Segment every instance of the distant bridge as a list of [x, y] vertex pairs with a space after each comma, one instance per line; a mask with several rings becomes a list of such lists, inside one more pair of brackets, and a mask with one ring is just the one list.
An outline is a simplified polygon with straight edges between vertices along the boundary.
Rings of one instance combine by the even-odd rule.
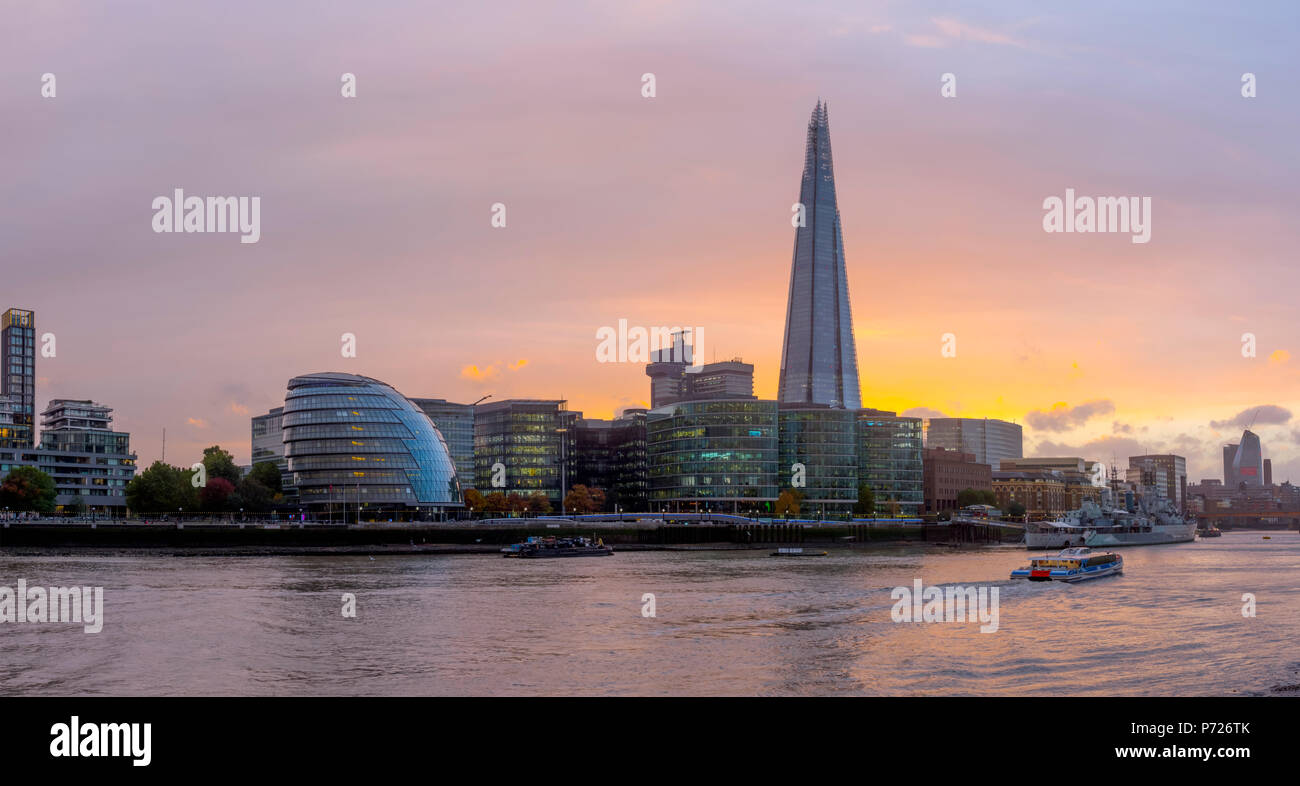
[[1262, 510], [1258, 511], [1236, 510], [1216, 510], [1193, 514], [1198, 520], [1207, 522], [1243, 520], [1267, 520], [1287, 524], [1296, 528], [1300, 528], [1300, 509], [1288, 509], [1284, 510]]

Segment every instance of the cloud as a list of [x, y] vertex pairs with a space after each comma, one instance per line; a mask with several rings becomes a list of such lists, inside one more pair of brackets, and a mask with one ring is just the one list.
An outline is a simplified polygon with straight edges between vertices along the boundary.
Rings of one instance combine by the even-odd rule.
[[947, 45], [940, 37], [928, 35], [907, 35], [904, 39], [907, 44], [911, 46], [925, 48], [941, 48]]
[[491, 365], [481, 368], [479, 366], [470, 364], [461, 369], [461, 376], [464, 378], [477, 381], [484, 381], [494, 378], [499, 375], [499, 370], [497, 366]]
[[1258, 425], [1276, 425], [1285, 424], [1290, 421], [1292, 414], [1288, 409], [1274, 405], [1263, 405], [1243, 410], [1230, 419], [1211, 421], [1210, 426], [1215, 429], [1233, 426], [1248, 428], [1253, 424]]
[[1152, 443], [1140, 442], [1134, 438], [1105, 435], [1080, 444], [1063, 443], [1046, 440], [1039, 443], [1027, 453], [1028, 457], [1066, 457], [1075, 456], [1090, 460], [1101, 461], [1109, 466], [1113, 461], [1117, 464], [1131, 456], [1153, 454], [1162, 452], [1162, 448]]
[[1033, 429], [1052, 432], [1063, 432], [1081, 426], [1092, 417], [1113, 412], [1115, 408], [1110, 400], [1095, 400], [1070, 408], [1066, 402], [1055, 403], [1048, 411], [1037, 410], [1026, 414], [1026, 421]]
[[938, 410], [926, 407], [914, 407], [903, 412], [903, 416], [927, 418], [945, 418], [949, 416]]
[[529, 361], [522, 358], [512, 363], [503, 363], [499, 361], [482, 367], [471, 364], [462, 368], [461, 373], [462, 378], [478, 381], [486, 381], [499, 377], [503, 368], [509, 371], [518, 371], [528, 365]]
[[1112, 432], [1117, 434], [1122, 433], [1127, 434], [1131, 434], [1134, 430], [1132, 425], [1119, 422], [1120, 421], [1114, 421], [1112, 427]]
[[196, 418], [190, 417], [186, 420], [187, 424], [202, 429], [206, 429], [209, 425], [207, 421], [201, 418]]
[[1279, 349], [1270, 354], [1268, 360], [1270, 364], [1278, 365], [1285, 364], [1289, 358], [1289, 353], [1287, 350]]
[[964, 41], [1002, 46], [1009, 46], [1026, 49], [1034, 49], [1031, 43], [994, 29], [973, 25], [951, 17], [937, 17], [930, 20], [939, 34], [911, 34], [904, 37], [905, 43], [912, 46], [927, 48], [942, 48], [953, 42]]
[[248, 415], [250, 411], [248, 407], [233, 401], [229, 403], [228, 407], [231, 412], [241, 415]]

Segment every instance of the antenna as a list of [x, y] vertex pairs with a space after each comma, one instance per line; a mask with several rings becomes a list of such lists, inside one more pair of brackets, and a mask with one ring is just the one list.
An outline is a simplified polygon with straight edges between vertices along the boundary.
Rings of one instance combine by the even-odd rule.
[[162, 453], [161, 462], [165, 463], [166, 432], [165, 427], [163, 427], [162, 432]]
[[1247, 425], [1247, 430], [1253, 427], [1255, 421], [1259, 413], [1262, 409], [1262, 407], [1259, 407], [1252, 416], [1252, 417], [1248, 426]]

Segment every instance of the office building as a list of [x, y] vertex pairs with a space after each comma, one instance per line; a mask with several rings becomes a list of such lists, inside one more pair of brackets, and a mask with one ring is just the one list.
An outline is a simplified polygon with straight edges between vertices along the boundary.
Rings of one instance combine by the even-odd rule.
[[710, 511], [749, 514], [769, 514], [778, 495], [778, 406], [776, 401], [746, 400], [705, 400], [681, 402], [650, 410], [645, 416], [650, 508], [655, 511], [687, 512]]
[[449, 402], [444, 399], [426, 398], [412, 398], [411, 401], [427, 415], [446, 441], [462, 485], [462, 491], [475, 486], [474, 441], [474, 415], [475, 409], [474, 405]]
[[651, 379], [651, 409], [680, 401], [703, 399], [724, 399], [753, 398], [753, 366], [738, 358], [693, 366], [691, 360], [691, 346], [684, 341], [681, 331], [672, 334], [672, 346], [651, 352], [651, 361], [646, 368], [646, 373]]
[[782, 489], [792, 488], [803, 493], [799, 518], [849, 518], [857, 500], [858, 474], [854, 411], [822, 405], [800, 404], [780, 404], [779, 409], [779, 451], [778, 486]]
[[932, 418], [929, 422], [926, 438], [926, 447], [940, 448], [974, 454], [977, 463], [988, 464], [995, 470], [999, 469], [1001, 459], [1018, 459], [1023, 457], [1023, 428], [1018, 424], [987, 418]]
[[826, 104], [819, 101], [808, 124], [805, 157], [799, 197], [803, 220], [796, 229], [790, 280], [777, 401], [784, 404], [823, 404], [831, 407], [856, 410], [861, 406], [859, 380], [840, 215], [838, 209]]
[[921, 513], [924, 503], [924, 472], [922, 456], [921, 418], [900, 416], [893, 412], [864, 408], [856, 412], [858, 477], [858, 483], [872, 489], [877, 512], [891, 515], [916, 516]]
[[284, 455], [301, 503], [317, 514], [348, 521], [376, 521], [439, 518], [463, 504], [458, 479], [445, 441], [426, 415], [391, 386], [374, 379], [350, 374], [326, 372], [295, 377], [289, 381], [282, 417]]
[[277, 407], [270, 410], [264, 415], [251, 417], [251, 467], [259, 463], [268, 462], [274, 463], [281, 472], [281, 488], [286, 504], [290, 504], [296, 500], [297, 495], [284, 453], [282, 426], [283, 407]]
[[[474, 432], [475, 488], [485, 496], [493, 492], [514, 493], [526, 496], [542, 492], [557, 511], [561, 506], [562, 490], [573, 487], [567, 476], [570, 469], [567, 463], [573, 452], [573, 426], [575, 414], [566, 413], [564, 400], [512, 399], [479, 404], [474, 410]], [[503, 467], [502, 473], [494, 473], [497, 463]], [[500, 482], [493, 483], [494, 474]]]
[[601, 490], [605, 498], [605, 510], [612, 512], [645, 511], [648, 500], [646, 437], [646, 409], [636, 408], [626, 410], [612, 420], [577, 418], [572, 427], [572, 457], [568, 480], [569, 488], [579, 485]]
[[1139, 469], [1138, 480], [1172, 503], [1179, 510], [1184, 510], [1187, 499], [1187, 473], [1185, 457], [1169, 454], [1155, 454], [1129, 457], [1129, 473], [1125, 479], [1131, 482], [1135, 479], [1131, 475], [1134, 468]]
[[922, 452], [924, 513], [952, 512], [959, 507], [958, 496], [963, 490], [992, 491], [990, 465], [976, 462], [974, 454], [937, 448], [924, 448]]
[[1237, 488], [1243, 485], [1250, 487], [1264, 486], [1262, 446], [1258, 435], [1249, 430], [1245, 430], [1237, 446], [1224, 446], [1225, 475], [1224, 482], [1225, 486]]

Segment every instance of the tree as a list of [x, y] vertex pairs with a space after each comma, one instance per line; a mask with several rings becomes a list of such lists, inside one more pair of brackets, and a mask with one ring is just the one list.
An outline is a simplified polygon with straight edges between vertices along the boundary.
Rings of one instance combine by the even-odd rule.
[[156, 460], [149, 468], [134, 477], [125, 487], [128, 507], [137, 514], [173, 513], [180, 509], [194, 510], [198, 508], [198, 490], [192, 486], [193, 471], [171, 466]]
[[484, 511], [494, 513], [503, 513], [507, 511], [508, 507], [506, 497], [504, 493], [499, 491], [495, 491], [488, 494], [485, 500]]
[[875, 502], [874, 493], [870, 487], [864, 484], [859, 486], [858, 491], [858, 500], [853, 509], [854, 514], [859, 515], [872, 515], [875, 511]]
[[589, 489], [584, 485], [579, 484], [573, 486], [571, 490], [564, 498], [564, 509], [567, 513], [576, 514], [590, 514], [596, 510], [597, 506]]
[[539, 492], [535, 492], [524, 499], [524, 510], [535, 515], [545, 515], [552, 512], [552, 507], [546, 494]]
[[464, 503], [470, 512], [479, 512], [485, 509], [487, 502], [484, 496], [476, 489], [470, 488], [464, 491]]
[[993, 491], [986, 489], [977, 490], [969, 487], [958, 492], [957, 499], [957, 503], [959, 507], [966, 507], [972, 505], [984, 505], [997, 506], [997, 501], [996, 496]]
[[199, 499], [200, 505], [204, 511], [217, 512], [225, 510], [227, 498], [235, 491], [235, 485], [223, 477], [209, 477], [207, 483], [199, 492]]
[[506, 508], [511, 514], [523, 513], [527, 508], [527, 499], [522, 495], [516, 492], [510, 492], [506, 497]]
[[62, 508], [65, 515], [74, 516], [80, 516], [85, 514], [86, 510], [86, 505], [80, 494], [75, 496], [69, 503], [63, 505]]
[[1008, 506], [1007, 514], [1013, 518], [1018, 518], [1023, 517], [1026, 513], [1026, 509], [1024, 505], [1017, 501], [1012, 501]]
[[799, 516], [801, 503], [805, 496], [804, 492], [794, 489], [787, 489], [782, 491], [777, 500], [774, 507], [774, 516], [783, 518], [789, 516]]
[[222, 478], [228, 481], [233, 488], [242, 478], [242, 472], [235, 463], [232, 455], [217, 445], [204, 449], [202, 463], [204, 464], [209, 484], [215, 478]]
[[57, 490], [53, 480], [49, 475], [35, 467], [29, 466], [21, 466], [12, 468], [0, 486], [0, 500], [5, 506], [17, 511], [32, 511], [44, 514], [52, 513], [56, 507]]
[[278, 466], [273, 462], [264, 461], [255, 464], [247, 477], [256, 481], [273, 494], [283, 493], [282, 477]]
[[593, 505], [593, 512], [603, 511], [607, 509], [607, 498], [604, 490], [597, 487], [590, 487], [589, 492]]
[[[226, 501], [227, 508], [233, 512], [241, 509], [246, 512], [263, 513], [271, 511], [275, 505], [277, 494], [267, 487], [250, 473], [235, 487], [235, 493], [231, 494]], [[265, 466], [265, 462], [257, 466]]]

